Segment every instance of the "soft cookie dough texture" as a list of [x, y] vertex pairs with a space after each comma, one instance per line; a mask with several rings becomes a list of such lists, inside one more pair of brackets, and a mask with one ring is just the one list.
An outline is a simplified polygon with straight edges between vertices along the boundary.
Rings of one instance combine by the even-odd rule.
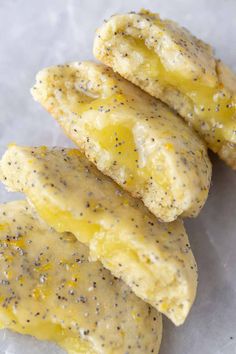
[[183, 323], [190, 309], [195, 297], [197, 282], [197, 269], [181, 219], [171, 223], [160, 223], [148, 210], [139, 199], [135, 199], [113, 182], [110, 178], [105, 176], [77, 150], [71, 149], [50, 148], [43, 147], [35, 148], [11, 146], [2, 158], [1, 165], [1, 178], [5, 185], [12, 190], [24, 192], [39, 214], [47, 223], [59, 232], [71, 232], [82, 242], [89, 246], [91, 260], [99, 260], [116, 276], [124, 280], [138, 296], [166, 315], [178, 326]]
[[71, 354], [91, 354], [158, 353], [162, 334], [162, 323], [160, 314], [153, 308], [135, 296], [127, 286], [122, 281], [115, 278], [104, 268], [100, 262], [88, 262], [88, 248], [82, 244], [71, 234], [66, 233], [60, 234], [48, 227], [43, 221], [39, 220], [35, 212], [26, 201], [17, 201], [0, 206], [0, 265], [1, 269], [0, 292], [0, 326], [24, 334], [32, 335], [42, 340], [51, 340], [56, 342]]
[[236, 169], [236, 114], [235, 110], [236, 96], [236, 75], [219, 60], [216, 60], [211, 47], [195, 37], [187, 30], [181, 27], [173, 21], [160, 19], [159, 15], [144, 11], [139, 12], [113, 16], [98, 29], [94, 44], [94, 53], [97, 58], [127, 79], [134, 83], [153, 96], [159, 98], [177, 111], [205, 140], [210, 148], [215, 152], [233, 168]]
[[90, 62], [85, 62], [48, 68], [41, 71], [37, 76], [36, 84], [32, 90], [33, 97], [42, 104], [56, 119], [70, 138], [84, 151], [86, 155], [102, 172], [111, 177], [134, 196], [142, 198], [146, 206], [161, 220], [167, 222], [175, 220], [179, 216], [196, 216], [205, 202], [208, 194], [211, 175], [211, 166], [204, 143], [200, 139], [183, 121], [164, 104], [148, 95], [138, 88], [113, 72], [110, 68]]

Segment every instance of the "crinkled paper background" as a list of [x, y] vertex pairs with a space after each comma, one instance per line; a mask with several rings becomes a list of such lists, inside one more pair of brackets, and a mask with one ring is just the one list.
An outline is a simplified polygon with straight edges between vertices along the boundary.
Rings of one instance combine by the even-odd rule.
[[[159, 12], [164, 17], [175, 19], [194, 33], [214, 46], [217, 55], [236, 70], [236, 0], [228, 0], [114, 0], [0, 0], [0, 152], [2, 153], [9, 142], [37, 145], [41, 144], [56, 145], [66, 145], [70, 144], [51, 117], [31, 98], [29, 90], [34, 81], [35, 73], [43, 67], [72, 61], [92, 58], [92, 45], [95, 28], [112, 13], [134, 10], [144, 7]], [[236, 174], [211, 154], [214, 165], [212, 185], [208, 201], [198, 219], [186, 221], [193, 250], [198, 263], [200, 279], [197, 298], [187, 322], [177, 329], [168, 320], [164, 319], [164, 328], [163, 341], [160, 354], [236, 354], [236, 180]], [[0, 332], [0, 354], [39, 354], [64, 353], [54, 345], [37, 341], [33, 338], [20, 336], [4, 330]], [[2, 202], [16, 198], [15, 194], [7, 194], [0, 185], [0, 197]]]

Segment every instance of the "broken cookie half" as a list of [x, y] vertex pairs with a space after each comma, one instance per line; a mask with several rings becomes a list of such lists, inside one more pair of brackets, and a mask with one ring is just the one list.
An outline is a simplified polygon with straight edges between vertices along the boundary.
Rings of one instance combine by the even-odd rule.
[[211, 47], [195, 37], [187, 30], [171, 20], [163, 20], [157, 15], [144, 10], [139, 13], [122, 14], [113, 16], [98, 29], [94, 44], [94, 56], [112, 68], [121, 75], [135, 84], [153, 96], [160, 99], [178, 112], [205, 140], [208, 146], [222, 158], [227, 164], [236, 169], [236, 75], [220, 61], [215, 58]]
[[31, 335], [42, 340], [51, 340], [63, 347], [70, 354], [117, 354], [130, 353], [135, 354], [158, 353], [162, 334], [162, 326], [161, 315], [153, 308], [135, 296], [132, 292], [122, 281], [115, 278], [104, 268], [100, 262], [88, 262], [88, 248], [80, 243], [72, 234], [66, 233], [61, 234], [48, 227], [36, 214], [26, 201], [16, 201], [0, 206], [0, 278], [0, 328], [7, 328], [19, 333]]
[[130, 286], [134, 293], [171, 319], [177, 325], [183, 324], [187, 316], [195, 298], [197, 283], [197, 268], [182, 221], [178, 220], [171, 223], [160, 223], [148, 210], [139, 199], [135, 199], [113, 182], [110, 178], [105, 176], [77, 150], [41, 147], [35, 148], [11, 146], [2, 158], [1, 165], [1, 180], [11, 190], [23, 192], [34, 206], [41, 217], [51, 226], [59, 232], [71, 232], [82, 242], [89, 246], [91, 260], [98, 260], [117, 277], [121, 278]]
[[141, 198], [149, 209], [161, 220], [167, 222], [173, 221], [179, 216], [192, 217], [197, 215], [207, 199], [211, 177], [211, 166], [204, 143], [182, 120], [164, 104], [144, 92], [115, 73], [108, 67], [91, 62], [83, 62], [48, 68], [41, 71], [37, 76], [36, 83], [32, 90], [33, 97], [43, 105], [60, 124], [66, 133], [85, 153], [88, 159], [94, 163], [104, 174], [108, 175], [135, 197]]

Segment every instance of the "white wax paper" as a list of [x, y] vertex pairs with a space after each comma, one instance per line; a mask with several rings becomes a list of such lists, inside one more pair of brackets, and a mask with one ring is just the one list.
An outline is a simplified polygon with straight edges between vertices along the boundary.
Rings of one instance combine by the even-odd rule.
[[[34, 81], [35, 73], [44, 66], [92, 58], [92, 45], [95, 28], [112, 13], [135, 10], [144, 7], [159, 12], [164, 17], [175, 19], [201, 38], [209, 42], [215, 47], [217, 55], [236, 70], [236, 23], [235, 19], [236, 7], [236, 0], [162, 0], [156, 1], [128, 0], [0, 0], [0, 153], [4, 151], [8, 143], [13, 142], [20, 144], [71, 145], [52, 118], [31, 98], [29, 90]], [[214, 165], [213, 172], [213, 180], [209, 198], [198, 219], [185, 221], [199, 269], [199, 283], [197, 299], [185, 324], [177, 328], [164, 318], [164, 326], [163, 341], [160, 354], [236, 354], [236, 348], [236, 178], [236, 174], [211, 154]], [[0, 354], [58, 354], [63, 352], [54, 345], [38, 341], [33, 338], [15, 334], [9, 331], [1, 330], [0, 335]], [[8, 194], [0, 185], [0, 202], [16, 199], [16, 194]]]

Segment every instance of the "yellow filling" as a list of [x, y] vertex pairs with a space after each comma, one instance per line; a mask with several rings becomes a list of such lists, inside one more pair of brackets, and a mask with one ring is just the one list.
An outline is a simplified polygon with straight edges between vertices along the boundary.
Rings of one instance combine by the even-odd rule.
[[90, 136], [104, 149], [109, 152], [112, 160], [113, 165], [120, 167], [121, 166], [125, 168], [125, 184], [128, 186], [134, 183], [140, 184], [140, 182], [144, 183], [143, 173], [143, 169], [139, 168], [138, 163], [139, 156], [134, 140], [132, 132], [132, 127], [119, 124], [108, 124], [104, 128], [100, 129], [95, 129], [91, 127], [87, 127]]
[[[80, 238], [81, 242], [88, 244], [95, 234], [101, 230], [101, 226], [98, 224], [85, 219], [79, 219], [73, 218], [71, 213], [67, 211], [62, 211], [53, 206], [50, 207], [48, 203], [47, 206], [39, 207], [40, 215], [52, 225], [59, 232], [64, 232], [65, 230], [74, 234], [78, 233], [78, 229], [81, 235]], [[64, 228], [66, 224], [67, 228]], [[37, 206], [37, 201], [36, 204]]]
[[[139, 153], [134, 139], [134, 135], [132, 130], [134, 126], [133, 122], [128, 120], [117, 123], [116, 119], [113, 119], [113, 113], [117, 106], [121, 107], [127, 105], [132, 106], [133, 102], [122, 94], [117, 93], [106, 96], [110, 91], [105, 94], [100, 92], [96, 98], [89, 96], [89, 92], [80, 91], [78, 88], [75, 92], [65, 99], [65, 111], [68, 104], [71, 112], [82, 115], [90, 111], [100, 111], [105, 113], [99, 116], [100, 121], [104, 127], [97, 129], [93, 123], [88, 122], [83, 126], [88, 132], [88, 136], [99, 144], [101, 148], [109, 153], [110, 164], [123, 169], [124, 173], [124, 179], [123, 183], [128, 187], [139, 185], [143, 189], [150, 178], [165, 190], [170, 187], [166, 173], [163, 173], [164, 167], [160, 172], [157, 168], [156, 163], [150, 153], [147, 159], [144, 167], [139, 167]], [[165, 147], [167, 151], [173, 151], [173, 145], [167, 144]], [[163, 156], [158, 156], [158, 162], [164, 160]], [[86, 121], [86, 115], [82, 118]], [[156, 152], [153, 156], [157, 156]]]
[[[216, 139], [232, 139], [232, 131], [235, 127], [235, 123], [232, 118], [235, 113], [235, 105], [229, 92], [220, 83], [215, 87], [206, 86], [203, 81], [196, 81], [185, 78], [179, 72], [167, 71], [155, 51], [148, 48], [142, 40], [134, 38], [122, 36], [122, 41], [126, 40], [126, 41], [131, 53], [136, 51], [143, 56], [144, 60], [138, 67], [137, 71], [142, 71], [146, 77], [160, 81], [164, 86], [169, 85], [174, 87], [189, 97], [193, 104], [193, 112], [199, 116], [202, 121], [206, 121], [214, 126], [217, 122], [215, 133]], [[197, 120], [192, 120], [195, 127], [201, 129], [200, 122]], [[220, 125], [220, 124], [224, 124], [224, 130]]]
[[43, 321], [40, 325], [37, 319], [37, 323], [32, 323], [29, 325], [21, 325], [21, 318], [18, 319], [16, 313], [15, 315], [11, 309], [5, 310], [2, 307], [0, 315], [0, 328], [6, 328], [6, 323], [9, 323], [8, 328], [18, 333], [33, 336], [40, 340], [46, 340], [53, 341], [66, 350], [68, 354], [96, 354], [96, 353], [88, 342], [78, 337], [77, 335], [73, 336], [72, 332], [62, 328], [60, 325], [47, 322]]
[[[118, 166], [118, 168], [123, 168], [125, 173], [125, 178], [124, 183], [127, 187], [138, 186], [143, 189], [150, 178], [160, 186], [167, 191], [169, 187], [168, 179], [163, 170], [158, 171], [152, 159], [151, 153], [146, 160], [145, 166], [141, 167], [139, 164], [139, 153], [134, 138], [132, 130], [133, 126], [132, 122], [125, 123], [112, 123], [112, 117], [104, 115], [103, 121], [106, 125], [100, 129], [96, 129], [87, 125], [86, 128], [89, 132], [89, 136], [100, 145], [100, 147], [109, 153], [111, 165]], [[159, 164], [163, 157], [159, 155]], [[170, 150], [170, 148], [167, 144], [166, 150]]]
[[34, 204], [38, 212], [43, 219], [57, 231], [62, 233], [65, 232], [70, 232], [77, 236], [80, 241], [87, 244], [91, 241], [96, 233], [104, 231], [103, 230], [102, 226], [97, 223], [94, 223], [86, 219], [79, 215], [78, 218], [74, 217], [72, 213], [68, 211], [60, 209], [48, 201], [46, 204], [42, 204], [41, 201], [35, 200], [34, 198], [30, 197]]

